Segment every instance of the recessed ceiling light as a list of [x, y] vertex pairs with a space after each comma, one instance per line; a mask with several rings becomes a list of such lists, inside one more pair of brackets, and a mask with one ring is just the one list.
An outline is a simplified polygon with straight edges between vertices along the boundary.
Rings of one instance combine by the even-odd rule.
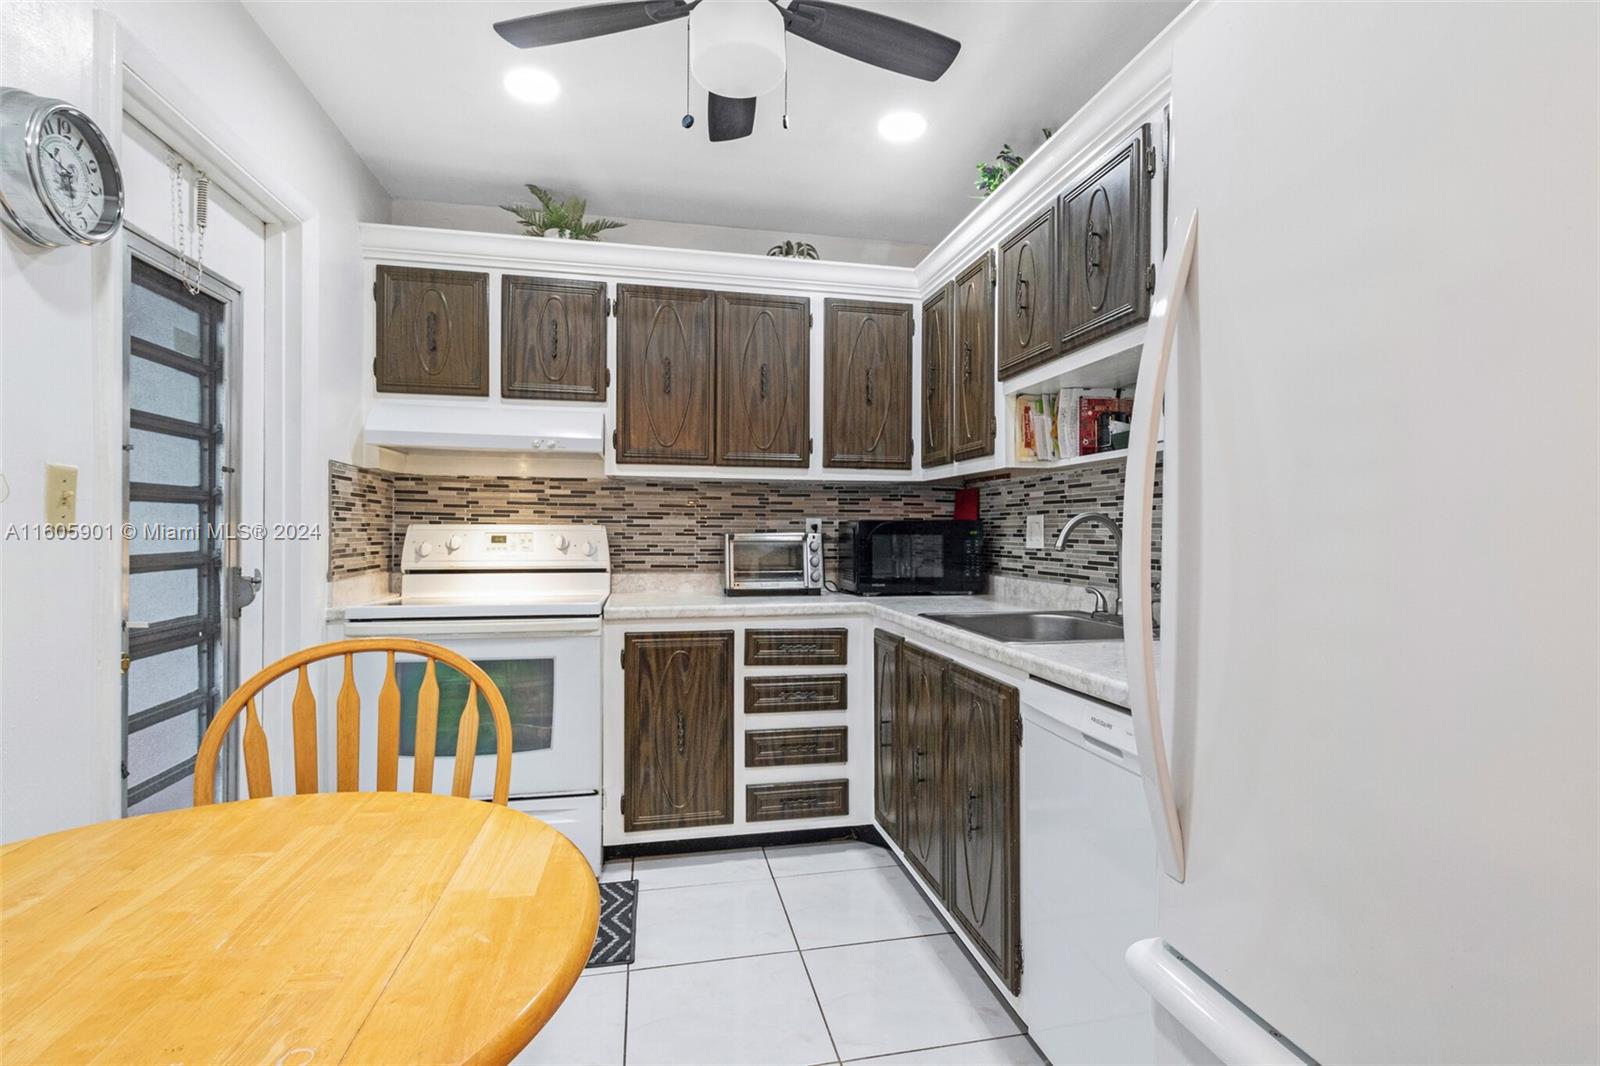
[[543, 70], [532, 67], [516, 67], [506, 72], [503, 83], [508, 94], [519, 101], [532, 104], [545, 104], [554, 101], [560, 94], [560, 84], [554, 76]]
[[898, 144], [916, 140], [926, 131], [927, 123], [924, 117], [918, 113], [910, 111], [898, 111], [885, 114], [878, 123], [878, 132], [885, 139]]

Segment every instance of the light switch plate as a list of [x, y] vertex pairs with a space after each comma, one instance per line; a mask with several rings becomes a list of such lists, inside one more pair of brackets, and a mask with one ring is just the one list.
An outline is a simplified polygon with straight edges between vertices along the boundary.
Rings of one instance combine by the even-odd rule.
[[65, 526], [75, 524], [76, 518], [78, 467], [56, 464], [47, 464], [45, 471], [45, 523], [54, 526]]
[[1025, 547], [1031, 549], [1042, 549], [1044, 545], [1044, 516], [1040, 514], [1028, 515], [1026, 522], [1026, 536]]

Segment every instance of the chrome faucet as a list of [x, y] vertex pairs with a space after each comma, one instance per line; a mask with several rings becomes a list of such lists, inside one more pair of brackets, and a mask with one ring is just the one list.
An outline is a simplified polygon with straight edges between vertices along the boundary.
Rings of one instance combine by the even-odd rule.
[[[1109, 530], [1113, 538], [1116, 554], [1116, 597], [1114, 615], [1121, 616], [1122, 585], [1121, 562], [1122, 529], [1117, 521], [1102, 512], [1086, 512], [1074, 516], [1068, 520], [1059, 532], [1056, 542], [1056, 550], [1063, 550], [1070, 535], [1079, 527], [1086, 524], [1098, 524]], [[1106, 598], [1103, 591], [1091, 585], [1087, 588], [1097, 599], [1097, 613], [1106, 613]]]

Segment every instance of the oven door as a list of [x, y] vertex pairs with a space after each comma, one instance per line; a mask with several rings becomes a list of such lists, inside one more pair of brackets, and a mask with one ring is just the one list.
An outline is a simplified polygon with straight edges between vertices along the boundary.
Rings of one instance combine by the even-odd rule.
[[[471, 659], [493, 679], [506, 701], [511, 720], [512, 748], [511, 797], [531, 797], [595, 793], [600, 788], [601, 626], [599, 618], [350, 622], [345, 629], [349, 636], [403, 636], [437, 643]], [[440, 693], [432, 791], [448, 795], [453, 782], [458, 723], [468, 690], [465, 677], [441, 663], [436, 674]], [[357, 684], [362, 697], [360, 781], [363, 789], [376, 788], [377, 696], [382, 686], [386, 659], [379, 654], [356, 656]], [[418, 696], [427, 662], [415, 655], [396, 655], [396, 675], [401, 701], [398, 788], [412, 789]], [[472, 796], [486, 798], [492, 796], [496, 756], [495, 731], [487, 703], [480, 696], [478, 745], [473, 770]]]
[[725, 588], [735, 590], [767, 590], [804, 589], [806, 585], [806, 548], [804, 534], [744, 534], [725, 538]]

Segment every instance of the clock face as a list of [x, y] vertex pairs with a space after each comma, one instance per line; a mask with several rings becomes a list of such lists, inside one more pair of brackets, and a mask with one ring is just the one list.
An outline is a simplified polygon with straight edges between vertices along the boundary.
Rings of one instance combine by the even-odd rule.
[[59, 110], [48, 115], [43, 123], [36, 149], [37, 172], [42, 179], [44, 193], [59, 220], [78, 237], [92, 236], [116, 209], [114, 199], [108, 199], [103, 160], [106, 154], [103, 143], [93, 127], [86, 128], [69, 115]]

